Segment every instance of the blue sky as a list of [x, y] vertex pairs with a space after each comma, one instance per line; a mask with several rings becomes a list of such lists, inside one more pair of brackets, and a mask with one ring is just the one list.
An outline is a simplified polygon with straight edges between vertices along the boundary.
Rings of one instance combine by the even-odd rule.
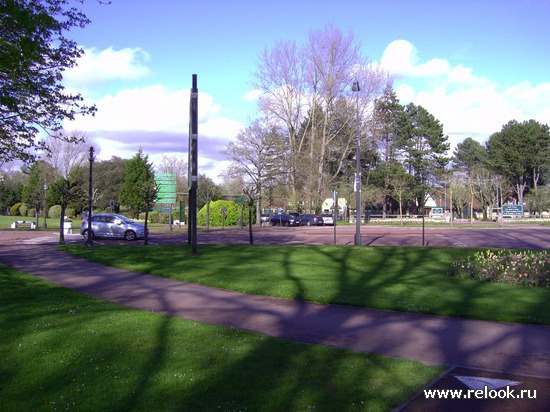
[[453, 145], [470, 136], [483, 142], [509, 120], [534, 120], [550, 124], [550, 0], [384, 0], [293, 0], [264, 1], [238, 0], [112, 0], [112, 5], [98, 5], [95, 0], [85, 0], [83, 10], [93, 22], [83, 30], [75, 30], [70, 34], [87, 52], [78, 66], [67, 73], [64, 83], [98, 105], [99, 111], [95, 118], [81, 119], [65, 128], [87, 131], [101, 159], [107, 159], [114, 155], [129, 158], [141, 147], [157, 163], [163, 153], [187, 157], [188, 104], [192, 73], [198, 74], [199, 100], [199, 170], [218, 181], [227, 164], [221, 152], [230, 140], [257, 115], [253, 91], [249, 83], [260, 53], [280, 40], [292, 40], [302, 45], [310, 31], [332, 24], [346, 33], [351, 31], [361, 43], [363, 54], [384, 66], [394, 76], [394, 87], [403, 104], [412, 101], [425, 107], [440, 120]]

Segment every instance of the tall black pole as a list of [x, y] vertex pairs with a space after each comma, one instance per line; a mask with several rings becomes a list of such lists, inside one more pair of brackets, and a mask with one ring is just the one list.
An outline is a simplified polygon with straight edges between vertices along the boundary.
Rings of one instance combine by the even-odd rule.
[[356, 199], [356, 231], [354, 239], [354, 244], [360, 246], [362, 242], [361, 241], [361, 218], [362, 214], [361, 197], [361, 171], [360, 148], [360, 133], [359, 110], [359, 98], [360, 86], [358, 80], [354, 80], [352, 88], [352, 91], [357, 93], [356, 101], [357, 105], [356, 110], [356, 157], [356, 177], [355, 181]]
[[197, 74], [192, 74], [192, 87], [190, 97], [189, 133], [188, 186], [189, 193], [188, 234], [188, 242], [192, 247], [192, 254], [197, 255], [197, 199], [198, 177], [198, 99]]
[[89, 206], [87, 224], [88, 226], [87, 231], [86, 248], [93, 248], [93, 241], [92, 226], [91, 219], [92, 221], [93, 198], [93, 182], [92, 173], [93, 165], [94, 151], [93, 147], [90, 147], [89, 152]]

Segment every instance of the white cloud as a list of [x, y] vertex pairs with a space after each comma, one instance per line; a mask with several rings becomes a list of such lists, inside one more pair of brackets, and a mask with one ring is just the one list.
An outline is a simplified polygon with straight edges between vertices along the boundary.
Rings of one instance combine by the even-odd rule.
[[[95, 102], [98, 109], [96, 116], [80, 118], [66, 125], [67, 129], [84, 130], [92, 137], [94, 144], [98, 149], [98, 159], [105, 160], [115, 156], [130, 159], [140, 148], [154, 160], [160, 161], [163, 153], [177, 152], [187, 160], [189, 120], [189, 89], [171, 90], [161, 85], [153, 85], [144, 87], [122, 90], [112, 95], [107, 95]], [[199, 149], [200, 173], [204, 173], [219, 182], [219, 176], [223, 157], [220, 153], [226, 148], [228, 142], [242, 130], [243, 126], [235, 120], [218, 116], [221, 108], [210, 95], [199, 92]]]
[[243, 99], [246, 101], [256, 101], [260, 98], [263, 93], [261, 90], [256, 89], [248, 92], [243, 96]]
[[381, 65], [397, 78], [404, 77], [408, 77], [413, 75], [414, 68], [418, 60], [416, 48], [409, 42], [405, 40], [396, 40], [389, 44], [386, 48], [381, 59]]
[[[70, 92], [79, 91], [89, 104], [94, 103], [98, 110], [94, 117], [78, 117], [75, 121], [65, 124], [65, 128], [72, 130], [82, 130], [91, 137], [99, 160], [105, 160], [115, 156], [130, 159], [141, 147], [154, 163], [162, 160], [162, 154], [170, 153], [182, 156], [187, 162], [190, 89], [172, 89], [162, 84], [137, 85], [127, 89], [121, 81], [134, 81], [148, 77], [152, 71], [146, 66], [150, 58], [147, 52], [139, 48], [127, 48], [115, 51], [112, 47], [104, 50], [93, 48], [85, 49], [86, 53], [79, 61], [77, 66], [66, 72], [64, 83]], [[200, 173], [204, 173], [217, 181], [222, 170], [226, 168], [226, 160], [221, 153], [229, 143], [244, 127], [236, 120], [220, 116], [222, 108], [211, 95], [199, 91], [198, 103], [199, 155], [199, 165]]]
[[64, 75], [64, 80], [68, 87], [78, 84], [79, 88], [88, 88], [103, 82], [118, 80], [136, 80], [150, 75], [152, 71], [145, 65], [150, 59], [149, 53], [139, 48], [125, 48], [121, 50], [115, 50], [111, 47], [104, 50], [99, 50], [95, 48], [84, 48], [85, 53], [78, 61], [76, 66], [66, 71]]
[[413, 87], [407, 84], [401, 84], [397, 86], [396, 86], [394, 90], [399, 100], [402, 101], [409, 102], [413, 100], [415, 95], [415, 91]]
[[471, 136], [482, 143], [493, 133], [500, 130], [503, 125], [513, 119], [520, 121], [534, 119], [542, 123], [550, 123], [550, 109], [547, 98], [550, 94], [550, 82], [533, 85], [527, 81], [508, 86], [500, 85], [489, 78], [475, 75], [473, 68], [460, 65], [453, 66], [447, 60], [435, 57], [423, 63], [419, 58], [416, 46], [405, 40], [398, 40], [389, 44], [382, 56], [381, 63], [396, 79], [395, 90], [398, 97], [403, 103], [413, 102], [426, 108], [443, 124], [445, 133], [449, 135], [452, 148], [466, 137]]
[[170, 91], [159, 85], [152, 85], [147, 87], [122, 90], [113, 95], [108, 95], [94, 102], [98, 109], [97, 114], [93, 117], [80, 118], [73, 127], [78, 129], [90, 131], [101, 130], [119, 131], [124, 130], [140, 130], [145, 131], [164, 130], [181, 130], [188, 119], [189, 90]]
[[[122, 90], [113, 95], [108, 95], [95, 101], [98, 110], [95, 116], [91, 117], [79, 118], [70, 124], [71, 128], [90, 131], [105, 130], [113, 131], [136, 130], [142, 131], [187, 132], [189, 121], [189, 89], [171, 90], [162, 85], [151, 85], [149, 86]], [[229, 135], [234, 136], [240, 129], [240, 124], [233, 120], [216, 117], [221, 109], [220, 105], [214, 102], [214, 98], [207, 94], [199, 92], [199, 124], [204, 126], [203, 132], [214, 136]]]

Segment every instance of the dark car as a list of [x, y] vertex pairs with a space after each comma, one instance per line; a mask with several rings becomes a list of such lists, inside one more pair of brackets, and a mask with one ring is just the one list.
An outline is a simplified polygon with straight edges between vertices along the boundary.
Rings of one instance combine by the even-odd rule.
[[270, 225], [273, 226], [300, 226], [300, 218], [289, 214], [278, 214], [273, 216], [272, 216], [270, 220]]
[[320, 216], [312, 214], [305, 214], [300, 216], [301, 224], [302, 225], [310, 226], [313, 225], [323, 225], [324, 223], [323, 218]]
[[[121, 215], [110, 213], [93, 214], [91, 222], [92, 237], [117, 238], [122, 238], [129, 241], [135, 240], [139, 238], [144, 238], [145, 230], [144, 225], [141, 224]], [[80, 229], [80, 233], [86, 240], [88, 237], [88, 221], [86, 217], [82, 222]]]

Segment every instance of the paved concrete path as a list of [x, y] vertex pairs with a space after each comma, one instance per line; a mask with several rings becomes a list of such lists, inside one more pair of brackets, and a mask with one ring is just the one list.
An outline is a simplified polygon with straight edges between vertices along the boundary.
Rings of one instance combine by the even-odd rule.
[[159, 313], [308, 343], [347, 348], [358, 351], [417, 360], [427, 363], [473, 368], [546, 378], [550, 378], [550, 327], [467, 320], [338, 306], [331, 306], [243, 294], [130, 272], [90, 262], [59, 251], [52, 245], [2, 245], [0, 249], [0, 262], [17, 269], [63, 286], [127, 306], [149, 310]]

